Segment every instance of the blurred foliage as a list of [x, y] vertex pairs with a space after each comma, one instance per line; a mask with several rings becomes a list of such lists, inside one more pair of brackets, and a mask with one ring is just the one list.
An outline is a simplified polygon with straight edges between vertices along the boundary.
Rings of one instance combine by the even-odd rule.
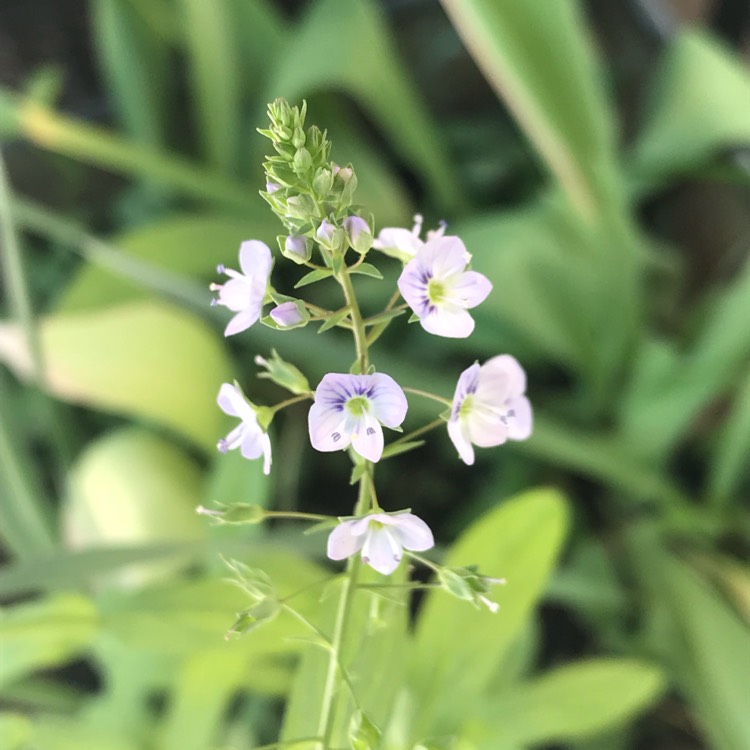
[[[382, 225], [410, 226], [415, 209], [459, 233], [496, 290], [477, 312], [474, 337], [437, 346], [417, 329], [383, 337], [376, 363], [400, 381], [450, 396], [463, 363], [509, 350], [527, 367], [537, 426], [531, 441], [485, 452], [473, 473], [457, 462], [445, 435], [384, 470], [382, 491], [413, 500], [442, 540], [458, 539], [444, 554], [450, 565], [476, 564], [509, 580], [497, 616], [432, 591], [410, 622], [402, 600], [362, 592], [355, 613], [369, 645], [344, 656], [353, 675], [378, 675], [362, 692], [362, 711], [384, 731], [382, 748], [516, 749], [555, 743], [584, 750], [634, 747], [737, 750], [750, 748], [746, 682], [750, 669], [750, 210], [750, 77], [739, 53], [704, 27], [665, 27], [654, 2], [588, 4], [569, 0], [399, 2], [316, 0], [292, 9], [265, 0], [89, 0], [86, 6], [99, 109], [83, 106], [64, 65], [25, 69], [23, 85], [0, 87], [0, 219], [3, 283], [0, 361], [0, 527], [5, 563], [0, 575], [0, 745], [10, 750], [254, 747], [275, 737], [308, 737], [325, 658], [302, 623], [282, 613], [273, 625], [226, 644], [221, 638], [246, 601], [222, 580], [218, 552], [263, 568], [285, 594], [323, 580], [320, 537], [293, 537], [283, 525], [249, 532], [207, 527], [191, 513], [198, 503], [243, 501], [336, 514], [351, 509], [343, 463], [309, 455], [304, 414], [291, 410], [274, 432], [277, 462], [269, 482], [257, 466], [211, 450], [225, 426], [213, 399], [221, 381], [235, 378], [266, 401], [279, 398], [272, 385], [254, 378], [253, 357], [275, 346], [315, 381], [351, 359], [343, 339], [305, 329], [278, 336], [258, 326], [239, 341], [226, 342], [204, 286], [244, 239], [255, 237], [275, 247], [279, 227], [259, 196], [266, 102], [279, 96], [310, 101], [310, 120], [329, 130], [337, 162], [356, 164], [360, 201]], [[335, 607], [329, 584], [295, 596], [296, 606], [325, 632]], [[344, 694], [338, 698], [342, 747], [356, 708]], [[381, 295], [377, 280], [357, 279], [365, 307]], [[743, 4], [724, 0], [719, 27]], [[292, 696], [282, 720], [281, 696]]]

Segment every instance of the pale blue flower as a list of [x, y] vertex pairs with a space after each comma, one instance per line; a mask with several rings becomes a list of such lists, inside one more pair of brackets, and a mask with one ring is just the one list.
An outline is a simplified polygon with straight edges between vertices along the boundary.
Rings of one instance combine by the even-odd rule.
[[300, 311], [297, 301], [286, 301], [277, 306], [270, 311], [270, 316], [281, 328], [292, 328], [300, 325], [306, 322], [305, 316]]
[[231, 384], [225, 383], [221, 385], [217, 400], [218, 404], [224, 413], [239, 418], [241, 423], [236, 427], [224, 438], [219, 441], [217, 445], [219, 451], [223, 453], [239, 448], [243, 457], [250, 459], [264, 458], [263, 470], [265, 474], [269, 474], [272, 462], [270, 437], [259, 425], [255, 411], [246, 399], [239, 388]]
[[384, 575], [389, 575], [397, 568], [402, 557], [403, 549], [414, 551], [424, 551], [434, 546], [433, 534], [425, 522], [414, 514], [407, 512], [400, 512], [395, 514], [375, 513], [359, 518], [343, 521], [328, 535], [327, 554], [330, 559], [341, 560], [352, 556], [361, 551], [362, 561]]
[[477, 272], [465, 270], [471, 258], [460, 238], [454, 236], [444, 236], [431, 239], [404, 268], [398, 282], [400, 292], [419, 319], [423, 328], [432, 334], [454, 338], [464, 338], [470, 335], [474, 328], [474, 320], [467, 311], [481, 303], [491, 291], [492, 285], [485, 276]]
[[466, 369], [460, 376], [454, 397], [448, 427], [449, 435], [462, 460], [470, 466], [475, 462], [473, 446], [490, 447], [502, 444], [508, 440], [525, 440], [531, 435], [533, 422], [532, 407], [525, 395], [526, 377], [524, 370], [514, 357], [506, 354], [494, 357], [481, 366], [477, 363]]
[[381, 424], [393, 429], [398, 428], [405, 417], [408, 406], [403, 390], [390, 376], [380, 373], [361, 375], [330, 373], [323, 377], [315, 393], [315, 399], [308, 416], [309, 432], [312, 446], [320, 451], [326, 452], [346, 449], [350, 444], [360, 456], [374, 462], [379, 460], [383, 452], [384, 440]]
[[240, 249], [239, 257], [242, 273], [219, 265], [217, 271], [230, 277], [224, 284], [212, 284], [211, 289], [219, 293], [213, 304], [223, 305], [236, 314], [229, 322], [225, 330], [225, 336], [233, 335], [247, 329], [259, 319], [269, 282], [272, 264], [271, 251], [265, 243], [255, 240], [242, 242]]
[[[420, 238], [423, 224], [423, 216], [417, 213], [414, 217], [414, 224], [412, 230], [396, 227], [386, 227], [381, 230], [372, 246], [388, 255], [400, 259], [403, 263], [407, 263], [427, 244]], [[427, 241], [443, 236], [447, 225], [442, 221], [437, 230], [427, 231]]]

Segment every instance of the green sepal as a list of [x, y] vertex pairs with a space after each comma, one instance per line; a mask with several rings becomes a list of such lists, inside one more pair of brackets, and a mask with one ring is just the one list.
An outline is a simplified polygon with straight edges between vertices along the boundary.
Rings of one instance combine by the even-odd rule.
[[265, 598], [260, 601], [249, 608], [238, 613], [236, 621], [230, 628], [225, 635], [226, 639], [241, 637], [259, 626], [274, 619], [281, 609], [279, 602], [275, 599], [271, 598]]
[[332, 276], [333, 272], [330, 268], [324, 269], [317, 269], [307, 273], [294, 285], [295, 289], [317, 282]]
[[353, 485], [359, 482], [366, 473], [367, 468], [365, 463], [361, 463], [353, 466], [350, 478], [349, 484]]
[[258, 374], [258, 378], [269, 379], [278, 385], [296, 395], [303, 395], [311, 392], [308, 380], [298, 368], [280, 358], [276, 350], [272, 350], [271, 358], [267, 360], [259, 356], [255, 358], [255, 362], [266, 369], [266, 372], [262, 372]]
[[421, 319], [419, 317], [416, 313], [412, 313], [407, 322], [409, 323], [409, 324], [417, 322]]

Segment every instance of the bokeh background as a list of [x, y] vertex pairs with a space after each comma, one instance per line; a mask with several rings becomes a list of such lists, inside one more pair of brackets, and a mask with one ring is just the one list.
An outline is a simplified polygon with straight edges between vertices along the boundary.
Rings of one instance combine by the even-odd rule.
[[[207, 305], [217, 263], [233, 264], [240, 240], [258, 237], [273, 247], [282, 229], [261, 199], [266, 103], [280, 96], [309, 105], [309, 121], [329, 130], [337, 163], [353, 163], [360, 181], [357, 199], [383, 226], [410, 226], [416, 212], [460, 235], [495, 288], [467, 341], [436, 340], [417, 327], [394, 324], [373, 354], [378, 367], [405, 384], [451, 396], [458, 374], [471, 362], [509, 351], [525, 365], [537, 423], [531, 441], [480, 452], [476, 467], [463, 466], [443, 430], [422, 449], [382, 464], [379, 494], [384, 507], [417, 507], [445, 548], [473, 519], [531, 488], [548, 485], [568, 498], [571, 522], [555, 570], [532, 602], [505, 667], [520, 679], [585, 657], [624, 657], [650, 665], [645, 692], [628, 703], [604, 684], [568, 707], [546, 692], [503, 747], [574, 747], [583, 750], [747, 750], [750, 746], [750, 264], [750, 5], [744, 0], [444, 0], [210, 0], [4, 0], [0, 5], [0, 95], [2, 270], [0, 337], [0, 595], [0, 745], [10, 748], [251, 748], [276, 736], [299, 644], [263, 632], [225, 648], [221, 639], [242, 599], [223, 583], [219, 552], [253, 560], [286, 582], [314, 580], [323, 564], [321, 540], [286, 527], [215, 529], [194, 513], [196, 505], [238, 501], [336, 514], [352, 511], [347, 463], [341, 456], [313, 454], [307, 439], [305, 408], [291, 409], [273, 422], [274, 468], [270, 479], [236, 456], [216, 456], [215, 443], [229, 425], [214, 404], [219, 383], [236, 378], [256, 402], [273, 403], [284, 397], [276, 386], [258, 378], [254, 357], [275, 348], [316, 382], [325, 372], [347, 370], [353, 354], [345, 332], [275, 331], [258, 326], [225, 342], [223, 315]], [[364, 308], [375, 313], [389, 296], [400, 266], [384, 259], [385, 282], [366, 279], [358, 286]], [[429, 402], [411, 400], [409, 427], [434, 418]], [[274, 283], [291, 290], [295, 271], [278, 264]], [[321, 284], [322, 303], [336, 297]]]

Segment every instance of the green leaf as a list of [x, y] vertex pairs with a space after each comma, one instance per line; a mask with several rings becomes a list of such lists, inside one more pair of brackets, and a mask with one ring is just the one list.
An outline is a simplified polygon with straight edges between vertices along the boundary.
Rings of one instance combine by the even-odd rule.
[[719, 293], [690, 349], [684, 354], [678, 353], [672, 345], [658, 341], [647, 340], [637, 360], [630, 386], [620, 399], [623, 436], [639, 454], [658, 464], [676, 445], [704, 407], [720, 394], [735, 380], [745, 374], [750, 356], [750, 283], [750, 262], [747, 262], [741, 274]]
[[[219, 337], [203, 323], [192, 316], [163, 305], [145, 301], [109, 308], [102, 311], [53, 316], [43, 320], [41, 334], [48, 375], [48, 390], [61, 399], [103, 410], [146, 419], [170, 428], [207, 450], [212, 449], [220, 432], [221, 414], [214, 404], [217, 387], [231, 370]], [[29, 363], [19, 329], [11, 325], [0, 326], [0, 358], [21, 376], [28, 377]]]
[[125, 128], [136, 140], [156, 146], [163, 142], [167, 97], [168, 49], [157, 36], [130, 2], [119, 0], [95, 0], [91, 8], [94, 28], [93, 38], [96, 44], [99, 62], [106, 84], [106, 89], [113, 100], [120, 119]]
[[99, 630], [99, 617], [91, 601], [83, 596], [68, 594], [61, 594], [28, 604], [18, 604], [11, 608], [0, 610], [0, 685], [6, 685], [38, 670], [60, 665], [81, 655], [92, 643]]
[[615, 183], [614, 137], [610, 109], [600, 82], [588, 37], [585, 33], [586, 23], [578, 3], [568, 0], [525, 0], [521, 2], [497, 2], [493, 0], [442, 0], [442, 4], [475, 61], [495, 91], [506, 103], [540, 156], [560, 183], [570, 202], [584, 216], [590, 218], [597, 214], [605, 201], [610, 200]]
[[[201, 500], [201, 472], [191, 457], [164, 439], [138, 428], [127, 428], [110, 434], [91, 443], [79, 458], [71, 473], [69, 491], [61, 513], [68, 546], [80, 549], [103, 546], [135, 546], [143, 544], [176, 543], [204, 539], [209, 526], [195, 511]], [[117, 580], [131, 585], [167, 575], [184, 566], [189, 559], [175, 558], [169, 561], [131, 566], [117, 574]]]
[[209, 162], [218, 170], [224, 173], [233, 172], [239, 152], [240, 116], [240, 80], [235, 43], [228, 3], [207, 3], [202, 0], [180, 0], [177, 4], [182, 16], [192, 87], [192, 101], [195, 106], [204, 152]]
[[334, 327], [347, 318], [351, 312], [348, 306], [329, 316], [318, 329], [317, 333], [321, 333]]
[[525, 746], [582, 739], [613, 726], [621, 726], [651, 704], [664, 689], [664, 678], [660, 670], [644, 662], [621, 659], [593, 659], [558, 668], [532, 681], [514, 685], [504, 693], [487, 697], [480, 712], [480, 717], [468, 735], [480, 748], [494, 748], [507, 743]]
[[[155, 277], [160, 270], [207, 280], [216, 277], [216, 265], [224, 262], [229, 268], [236, 262], [237, 252], [241, 242], [251, 236], [268, 236], [274, 229], [271, 224], [272, 217], [259, 218], [254, 213], [247, 221], [214, 214], [202, 215], [175, 215], [120, 234], [107, 241], [108, 245], [120, 251], [125, 257], [144, 260]], [[154, 296], [153, 291], [109, 270], [89, 263], [84, 265], [65, 290], [57, 306], [57, 310], [70, 311], [98, 307], [104, 307], [144, 296]], [[204, 302], [208, 305], [212, 294], [205, 288]]]
[[333, 271], [330, 269], [316, 269], [304, 275], [294, 286], [295, 289], [308, 285], [327, 278], [333, 275]]
[[630, 536], [631, 556], [637, 567], [642, 586], [650, 595], [651, 628], [649, 645], [669, 666], [680, 689], [686, 693], [706, 734], [707, 744], [716, 750], [746, 750], [750, 737], [750, 714], [747, 710], [747, 676], [750, 672], [750, 630], [734, 613], [714, 590], [683, 562], [665, 550], [649, 529], [635, 528]]
[[[345, 4], [335, 0], [322, 0], [311, 5], [310, 11], [297, 27], [267, 87], [266, 101], [281, 95], [293, 102], [320, 90], [345, 91], [357, 100], [374, 118], [403, 158], [425, 177], [433, 193], [444, 207], [454, 206], [461, 201], [455, 187], [457, 180], [445, 155], [447, 151], [432, 120], [423, 107], [419, 93], [410, 82], [407, 72], [399, 63], [399, 55], [391, 40], [377, 3], [367, 0], [348, 0]], [[336, 38], [336, 44], [327, 45], [325, 54], [321, 54], [321, 40]]]
[[33, 733], [30, 720], [24, 715], [7, 712], [0, 713], [0, 714], [0, 746], [6, 750], [23, 750], [28, 747], [28, 743]]
[[[508, 585], [490, 593], [489, 598], [500, 601], [501, 611], [496, 614], [474, 608], [468, 603], [453, 598], [440, 591], [430, 594], [418, 620], [411, 662], [411, 686], [420, 699], [414, 728], [415, 736], [435, 735], [453, 731], [488, 684], [510, 646], [526, 622], [543, 591], [565, 535], [567, 524], [567, 509], [564, 499], [555, 491], [541, 489], [526, 493], [502, 504], [479, 519], [462, 534], [447, 554], [444, 564], [453, 568], [476, 564], [485, 575], [507, 578]], [[456, 639], [456, 633], [472, 634], [470, 638]]]
[[687, 30], [678, 35], [668, 49], [651, 98], [651, 110], [631, 161], [636, 184], [656, 186], [669, 176], [699, 167], [724, 149], [750, 144], [750, 110], [746, 104], [750, 99], [750, 76], [741, 60], [703, 31]]
[[348, 270], [352, 274], [361, 274], [382, 280], [383, 276], [377, 268], [369, 263], [364, 262]]
[[742, 481], [749, 476], [750, 468], [747, 458], [750, 453], [750, 373], [745, 378], [734, 397], [724, 425], [718, 433], [712, 460], [708, 464], [709, 475], [708, 482], [708, 495], [712, 502], [719, 504], [727, 504], [740, 488]]

